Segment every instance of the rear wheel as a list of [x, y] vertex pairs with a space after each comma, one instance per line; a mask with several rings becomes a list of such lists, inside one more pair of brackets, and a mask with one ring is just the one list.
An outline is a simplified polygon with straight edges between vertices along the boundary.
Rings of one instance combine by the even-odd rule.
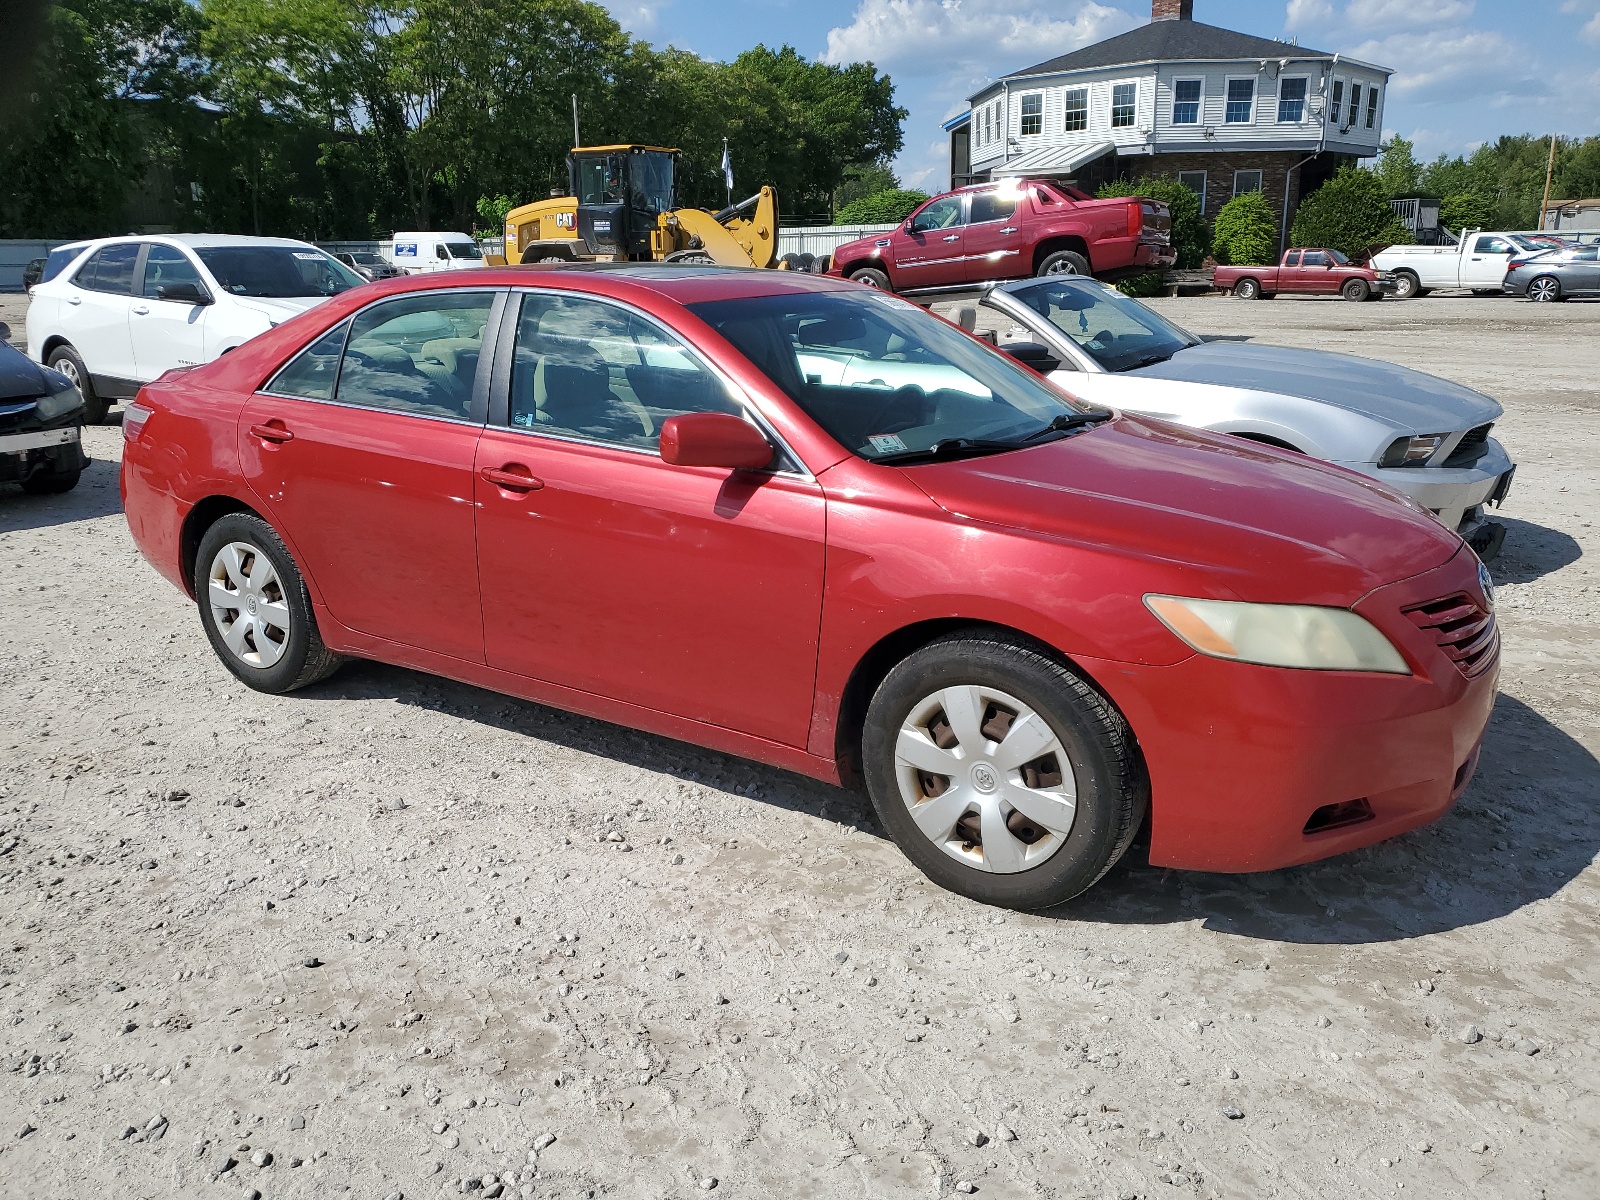
[[874, 268], [860, 268], [850, 273], [849, 279], [867, 287], [887, 291], [892, 290], [887, 274], [881, 270]]
[[69, 346], [60, 346], [51, 352], [47, 365], [72, 381], [83, 397], [85, 408], [85, 424], [104, 424], [109, 407], [108, 402], [96, 395], [89, 372], [78, 354]]
[[1344, 299], [1351, 302], [1365, 302], [1371, 294], [1371, 289], [1365, 280], [1357, 278], [1348, 280], [1342, 285], [1341, 292]]
[[1561, 290], [1559, 281], [1555, 277], [1547, 275], [1536, 278], [1528, 286], [1527, 295], [1529, 299], [1536, 302], [1547, 303], [1555, 302], [1561, 300]]
[[1258, 281], [1251, 278], [1245, 278], [1237, 281], [1233, 289], [1233, 294], [1236, 298], [1253, 301], [1261, 298], [1261, 289]]
[[984, 903], [1020, 909], [1042, 909], [1074, 897], [1100, 879], [1123, 854], [1143, 820], [1148, 792], [1142, 762], [1127, 724], [1102, 696], [1062, 663], [997, 631], [972, 631], [941, 638], [912, 654], [889, 673], [871, 700], [863, 738], [863, 763], [872, 800], [883, 824], [910, 859], [937, 884]]
[[1037, 276], [1069, 274], [1086, 276], [1091, 274], [1090, 262], [1081, 254], [1071, 251], [1059, 251], [1048, 255], [1041, 261], [1036, 272]]
[[1395, 281], [1396, 285], [1394, 294], [1397, 299], [1410, 299], [1426, 294], [1421, 288], [1419, 279], [1413, 272], [1401, 270], [1395, 273]]
[[215, 652], [231, 672], [249, 687], [266, 693], [285, 693], [311, 684], [331, 675], [341, 663], [340, 657], [327, 650], [319, 635], [305, 582], [286, 547], [271, 526], [253, 513], [230, 513], [213, 524], [201, 539], [192, 580], [204, 628]]

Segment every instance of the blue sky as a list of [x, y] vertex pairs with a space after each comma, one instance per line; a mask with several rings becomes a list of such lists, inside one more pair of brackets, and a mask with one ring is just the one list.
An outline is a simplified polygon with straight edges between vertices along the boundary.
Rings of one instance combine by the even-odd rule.
[[[1420, 158], [1467, 152], [1480, 143], [1508, 133], [1600, 134], [1600, 0], [1195, 0], [1195, 17], [1207, 23], [1350, 55], [1397, 70], [1386, 107], [1386, 131], [1415, 140]], [[896, 81], [898, 102], [910, 110], [898, 169], [905, 182], [934, 190], [947, 185], [948, 143], [938, 126], [989, 79], [1124, 31], [1149, 19], [1148, 0], [1053, 0], [637, 0], [621, 0], [606, 6], [627, 30], [658, 45], [673, 44], [722, 60], [759, 42], [792, 44], [804, 54], [834, 62], [870, 59]]]

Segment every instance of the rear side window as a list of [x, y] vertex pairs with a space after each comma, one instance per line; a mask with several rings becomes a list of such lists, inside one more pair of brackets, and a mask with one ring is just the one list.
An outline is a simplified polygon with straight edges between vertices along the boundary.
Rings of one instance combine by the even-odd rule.
[[146, 257], [142, 293], [146, 298], [161, 298], [159, 288], [175, 284], [191, 284], [198, 287], [202, 286], [198, 270], [181, 250], [167, 245], [151, 244]]
[[139, 250], [137, 242], [105, 247], [92, 256], [76, 275], [74, 281], [78, 286], [90, 290], [131, 296], [134, 291], [134, 272]]
[[335, 397], [340, 403], [461, 420], [473, 419], [472, 398], [485, 328], [496, 296], [492, 291], [430, 292], [373, 305], [353, 319], [347, 339]]
[[83, 248], [81, 244], [74, 247], [64, 247], [51, 250], [46, 258], [41, 277], [41, 282], [52, 280], [58, 275], [80, 254]]
[[970, 220], [972, 224], [1008, 219], [1015, 213], [1017, 205], [1017, 193], [1013, 190], [1002, 190], [996, 189], [973, 194]]
[[311, 399], [330, 400], [334, 398], [340, 360], [350, 322], [346, 321], [324, 334], [282, 368], [263, 390], [273, 394]]
[[1288, 254], [1285, 261], [1285, 266], [1294, 267], [1300, 265], [1301, 255], [1297, 250]]

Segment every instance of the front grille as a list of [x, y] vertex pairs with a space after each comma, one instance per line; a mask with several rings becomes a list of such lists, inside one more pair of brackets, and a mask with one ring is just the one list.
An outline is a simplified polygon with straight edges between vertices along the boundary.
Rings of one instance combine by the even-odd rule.
[[1405, 609], [1405, 614], [1418, 628], [1432, 636], [1442, 651], [1468, 679], [1475, 678], [1493, 666], [1498, 648], [1498, 633], [1494, 614], [1465, 592]]
[[1492, 427], [1492, 422], [1469, 430], [1444, 462], [1443, 466], [1457, 468], [1474, 466], [1486, 454], [1489, 434]]

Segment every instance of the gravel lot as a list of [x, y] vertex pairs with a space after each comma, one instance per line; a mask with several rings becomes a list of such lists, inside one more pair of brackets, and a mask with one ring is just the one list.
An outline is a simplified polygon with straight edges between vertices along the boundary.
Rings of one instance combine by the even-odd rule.
[[[359, 663], [288, 699], [247, 692], [212, 657], [192, 607], [137, 556], [118, 508], [116, 427], [86, 431], [94, 466], [74, 494], [46, 499], [0, 491], [0, 1056], [0, 1196], [486, 1197], [899, 1196], [1086, 1197], [1594, 1197], [1600, 1194], [1600, 918], [1596, 532], [1600, 305], [1438, 297], [1404, 303], [1157, 301], [1195, 331], [1357, 351], [1434, 371], [1495, 394], [1509, 410], [1497, 431], [1522, 465], [1505, 511], [1512, 532], [1496, 568], [1506, 649], [1501, 696], [1477, 782], [1437, 826], [1318, 866], [1248, 877], [1170, 873], [1128, 860], [1082, 901], [1048, 916], [1000, 914], [934, 889], [878, 834], [865, 799], [780, 772], [398, 669]], [[21, 342], [23, 304], [9, 296], [0, 310]]]

